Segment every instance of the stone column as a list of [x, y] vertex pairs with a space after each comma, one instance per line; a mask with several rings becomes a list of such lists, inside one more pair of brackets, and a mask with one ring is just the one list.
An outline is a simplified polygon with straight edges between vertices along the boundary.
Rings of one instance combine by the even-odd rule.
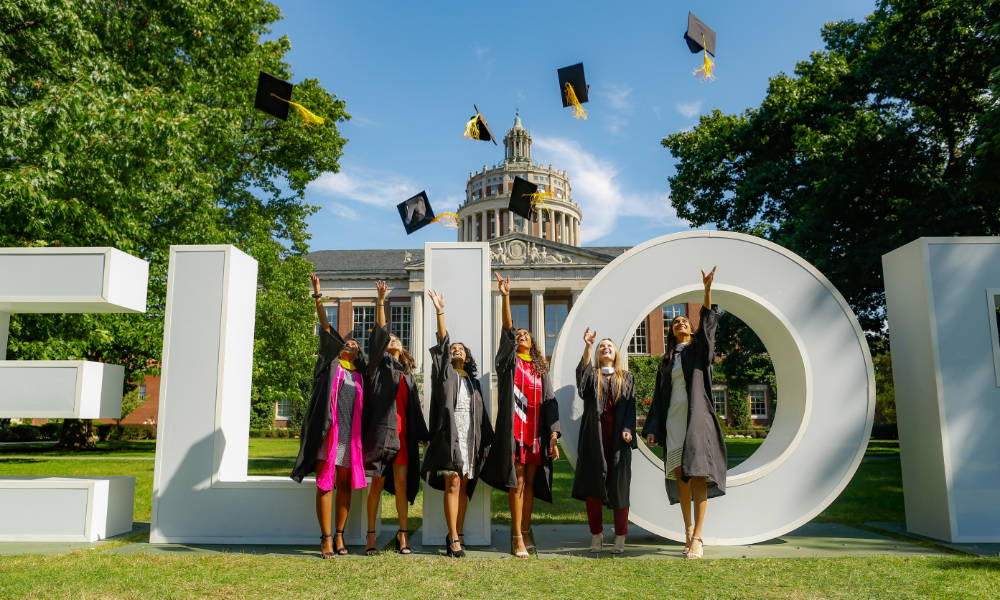
[[532, 335], [538, 345], [539, 349], [544, 353], [545, 339], [544, 304], [544, 290], [532, 290], [532, 308], [531, 306], [533, 327]]
[[423, 304], [423, 292], [410, 292], [411, 304], [411, 348], [408, 349], [414, 358], [416, 371], [421, 368], [423, 355], [423, 321], [424, 317]]
[[458, 226], [459, 224], [458, 233], [458, 241], [465, 241], [464, 238], [464, 219], [463, 221], [459, 221]]
[[579, 219], [576, 219], [574, 228], [575, 230], [575, 236], [577, 241], [577, 245], [581, 245], [581, 232], [580, 223]]
[[499, 209], [493, 209], [492, 214], [493, 230], [494, 234], [493, 237], [499, 237], [501, 233], [500, 232], [500, 226]]
[[508, 233], [513, 232], [514, 230], [514, 213], [507, 209], [506, 213], [506, 218], [507, 224], [506, 229]]

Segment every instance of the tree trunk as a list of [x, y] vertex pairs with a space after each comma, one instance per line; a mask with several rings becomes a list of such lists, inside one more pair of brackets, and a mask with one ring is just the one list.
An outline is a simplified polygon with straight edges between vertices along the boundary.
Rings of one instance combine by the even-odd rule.
[[96, 429], [93, 425], [91, 419], [65, 419], [60, 430], [60, 438], [57, 447], [61, 449], [74, 450], [79, 450], [96, 449], [96, 444], [97, 440]]

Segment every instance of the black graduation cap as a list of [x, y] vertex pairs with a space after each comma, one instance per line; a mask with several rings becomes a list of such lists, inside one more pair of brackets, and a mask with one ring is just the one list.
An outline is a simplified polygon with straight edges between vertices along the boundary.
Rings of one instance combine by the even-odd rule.
[[579, 103], [584, 103], [588, 101], [588, 93], [589, 87], [586, 83], [584, 72], [583, 62], [558, 69], [559, 88], [563, 107], [574, 106], [573, 102], [568, 97], [565, 83], [571, 84], [574, 93]]
[[515, 176], [511, 189], [511, 193], [508, 208], [512, 212], [526, 219], [530, 219], [532, 214], [531, 195], [536, 193], [538, 186], [520, 177]]
[[288, 116], [291, 97], [294, 85], [262, 71], [259, 75], [254, 107], [281, 120], [287, 120]]
[[408, 235], [430, 223], [436, 219], [425, 191], [421, 192], [397, 205], [397, 207], [405, 229]]
[[493, 134], [486, 121], [474, 103], [476, 114], [470, 117], [469, 124], [470, 126], [475, 119], [474, 136], [470, 128], [467, 124], [466, 135], [471, 138], [482, 141], [491, 141], [497, 146], [496, 138]]
[[716, 32], [711, 29], [700, 20], [693, 13], [689, 12], [687, 29], [684, 35], [684, 38], [691, 52], [696, 53], [705, 50], [714, 57], [716, 48]]

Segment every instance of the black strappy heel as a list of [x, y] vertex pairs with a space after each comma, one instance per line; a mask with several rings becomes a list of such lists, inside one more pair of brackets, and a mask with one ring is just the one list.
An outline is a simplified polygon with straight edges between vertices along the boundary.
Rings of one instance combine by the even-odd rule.
[[398, 529], [394, 538], [395, 544], [395, 549], [396, 553], [405, 555], [412, 554], [412, 549], [409, 545], [405, 546], [402, 546], [399, 540], [398, 536], [400, 533], [404, 533], [409, 534], [409, 530]]
[[[349, 553], [348, 549], [345, 545], [340, 547], [335, 547], [335, 551], [337, 555], [346, 555]], [[341, 535], [341, 540], [343, 543], [343, 536], [344, 530], [336, 530], [336, 533]]]
[[334, 537], [330, 534], [324, 534], [320, 536], [321, 542], [321, 559], [330, 559], [335, 558], [336, 554], [333, 552], [327, 552], [323, 551], [323, 541], [328, 538]]
[[[376, 556], [378, 553], [378, 547], [366, 547], [365, 552], [367, 556]], [[374, 530], [369, 530], [365, 533], [370, 534], [374, 534], [377, 532]], [[377, 539], [376, 542], [377, 544]]]

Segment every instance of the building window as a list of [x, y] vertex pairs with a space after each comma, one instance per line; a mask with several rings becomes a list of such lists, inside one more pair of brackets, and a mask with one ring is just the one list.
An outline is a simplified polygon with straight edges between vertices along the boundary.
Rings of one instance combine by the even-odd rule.
[[644, 318], [639, 324], [634, 333], [631, 340], [628, 345], [628, 353], [631, 355], [648, 355], [648, 350], [646, 330], [646, 321]]
[[754, 386], [748, 386], [750, 403], [751, 418], [758, 419], [768, 419], [767, 408], [767, 386], [762, 386], [756, 385]]
[[511, 310], [513, 325], [514, 329], [521, 329], [530, 330], [530, 304], [526, 301], [520, 301], [520, 302], [512, 300], [511, 303]]
[[139, 400], [145, 400], [147, 392], [147, 389], [145, 384], [139, 386], [137, 395]]
[[664, 305], [662, 309], [662, 317], [664, 329], [664, 341], [669, 337], [672, 321], [676, 316], [685, 316], [685, 304], [675, 304], [671, 305]]
[[552, 355], [557, 336], [567, 317], [568, 311], [568, 303], [564, 302], [559, 302], [545, 305], [545, 352], [548, 357]]
[[276, 404], [275, 418], [281, 420], [291, 419], [291, 400], [286, 398], [279, 401]]
[[[332, 306], [325, 306], [326, 315], [331, 328], [334, 332], [338, 329], [338, 307], [334, 305]], [[319, 323], [317, 322], [315, 329], [315, 335], [318, 335], [319, 331]]]
[[719, 418], [726, 419], [726, 391], [727, 389], [725, 385], [716, 385], [712, 387], [712, 396], [714, 408]]
[[397, 336], [401, 341], [404, 347], [409, 351], [410, 347], [411, 319], [411, 307], [408, 305], [392, 305], [390, 308], [390, 333]]
[[368, 339], [371, 331], [375, 324], [375, 306], [353, 306], [353, 327], [352, 336], [356, 339], [362, 350], [366, 348]]

